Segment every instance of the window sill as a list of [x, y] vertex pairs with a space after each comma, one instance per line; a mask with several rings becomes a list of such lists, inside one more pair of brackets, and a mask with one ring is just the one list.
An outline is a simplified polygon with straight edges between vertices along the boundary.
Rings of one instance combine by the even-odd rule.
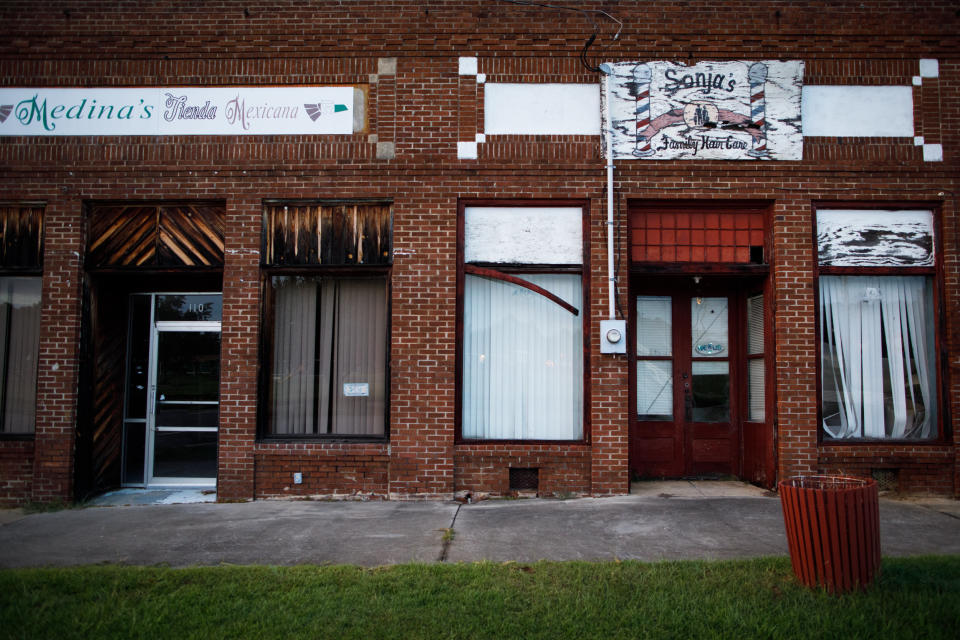
[[286, 436], [278, 436], [272, 435], [259, 437], [256, 444], [295, 444], [299, 443], [324, 444], [385, 444], [389, 443], [389, 436], [354, 436], [332, 435], [328, 436], [322, 435]]
[[542, 446], [546, 445], [569, 446], [585, 446], [591, 444], [587, 439], [572, 440], [547, 440], [507, 439], [456, 439], [455, 446], [499, 445], [510, 446]]
[[0, 441], [31, 441], [35, 440], [35, 433], [0, 433]]
[[859, 438], [857, 439], [843, 440], [825, 439], [819, 442], [819, 446], [826, 448], [851, 447], [860, 447], [869, 446], [874, 447], [881, 446], [894, 448], [899, 447], [952, 447], [952, 443], [941, 439], [931, 440], [897, 440]]

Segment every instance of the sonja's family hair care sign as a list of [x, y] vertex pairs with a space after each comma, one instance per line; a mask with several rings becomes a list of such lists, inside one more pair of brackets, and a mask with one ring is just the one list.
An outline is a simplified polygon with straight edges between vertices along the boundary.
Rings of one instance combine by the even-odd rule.
[[663, 159], [802, 160], [801, 97], [803, 66], [802, 61], [760, 61], [700, 62], [688, 66], [664, 61], [612, 63], [610, 110], [613, 128], [613, 156], [619, 159]]
[[349, 134], [354, 130], [354, 88], [341, 86], [280, 86], [276, 87], [157, 87], [133, 88], [0, 88], [0, 136], [48, 136], [197, 135], [282, 135]]

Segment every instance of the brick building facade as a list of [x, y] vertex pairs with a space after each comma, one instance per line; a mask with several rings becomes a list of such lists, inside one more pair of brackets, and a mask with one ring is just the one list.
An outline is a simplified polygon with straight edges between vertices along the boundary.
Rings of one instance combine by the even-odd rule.
[[[824, 473], [872, 475], [909, 492], [960, 494], [957, 422], [960, 406], [960, 251], [956, 193], [960, 185], [960, 15], [948, 2], [867, 2], [802, 5], [786, 2], [584, 2], [569, 10], [513, 2], [431, 2], [263, 3], [4, 2], [0, 14], [0, 208], [3, 215], [4, 412], [0, 438], [0, 504], [80, 498], [114, 487], [206, 479], [222, 500], [286, 497], [444, 498], [534, 489], [541, 495], [624, 495], [635, 476], [732, 475], [768, 486], [789, 475]], [[614, 157], [613, 226], [608, 223], [604, 62], [639, 66], [644, 61], [719, 62], [797, 61], [802, 88], [842, 89], [804, 95], [798, 158]], [[45, 93], [58, 88], [95, 89], [103, 107], [114, 88], [262, 89], [265, 119], [270, 91], [300, 87], [352, 87], [347, 132], [231, 132], [116, 133], [90, 127], [93, 98]], [[920, 298], [917, 314], [882, 297], [889, 280], [867, 286], [860, 303], [887, 307], [862, 321], [877, 323], [874, 349], [863, 336], [863, 375], [883, 369], [876, 404], [846, 368], [848, 329], [823, 292], [859, 278], [895, 279]], [[863, 214], [896, 223], [916, 214], [921, 258], [890, 262], [831, 262], [818, 232], [834, 222], [866, 244], [888, 232], [857, 227]], [[705, 308], [724, 317], [723, 336], [701, 344], [685, 330]], [[679, 113], [673, 130], [713, 137], [717, 121], [705, 100], [695, 123]], [[622, 320], [626, 353], [603, 353], [608, 319]], [[871, 89], [892, 88], [899, 122], [892, 128]], [[808, 107], [817, 96], [854, 117], [847, 125]], [[608, 229], [614, 244], [615, 312], [608, 312]], [[592, 108], [562, 102], [575, 94], [597, 98]], [[546, 86], [561, 86], [557, 104], [543, 104]], [[839, 413], [861, 420], [860, 429], [832, 422]], [[494, 91], [517, 88], [505, 109]], [[37, 95], [54, 126], [43, 131]], [[185, 340], [168, 362], [165, 341]], [[538, 107], [544, 112], [532, 126], [521, 116]], [[317, 123], [333, 106], [316, 99]], [[80, 130], [65, 134], [71, 106]], [[623, 90], [642, 104], [636, 79]], [[529, 354], [494, 370], [494, 359]], [[300, 232], [318, 237], [300, 253]], [[212, 391], [196, 378], [214, 371]]]

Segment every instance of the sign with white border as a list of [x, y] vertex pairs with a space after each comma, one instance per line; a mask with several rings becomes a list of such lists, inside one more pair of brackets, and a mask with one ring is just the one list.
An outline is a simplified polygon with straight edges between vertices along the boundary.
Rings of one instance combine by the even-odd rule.
[[802, 160], [801, 91], [804, 65], [802, 61], [768, 61], [699, 61], [687, 65], [664, 61], [623, 62], [610, 65], [612, 69], [609, 111], [613, 127], [613, 156], [618, 159], [673, 160], [682, 159], [719, 160]]
[[62, 88], [0, 88], [0, 136], [87, 136], [262, 135], [350, 134], [354, 130], [354, 88], [350, 86], [298, 86], [252, 87], [229, 87]]

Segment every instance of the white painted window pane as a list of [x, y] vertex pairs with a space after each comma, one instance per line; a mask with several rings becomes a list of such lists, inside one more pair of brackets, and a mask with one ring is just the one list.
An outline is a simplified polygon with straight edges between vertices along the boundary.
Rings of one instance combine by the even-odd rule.
[[485, 135], [510, 134], [553, 135], [600, 135], [600, 93], [598, 84], [534, 84], [486, 83], [484, 87], [484, 131]]
[[672, 315], [671, 298], [667, 296], [638, 296], [636, 302], [637, 308], [636, 321], [637, 343], [637, 356], [672, 356]]
[[765, 419], [765, 396], [764, 392], [765, 376], [764, 363], [763, 359], [750, 359], [748, 363], [748, 420], [756, 422], [763, 422]]
[[928, 210], [819, 210], [817, 214], [817, 229], [819, 264], [826, 266], [934, 266], [933, 213]]
[[465, 262], [472, 263], [573, 265], [582, 265], [583, 247], [583, 210], [578, 207], [467, 207], [465, 211]]
[[673, 388], [672, 361], [656, 360], [642, 360], [637, 362], [637, 406], [638, 418], [646, 420], [671, 420], [673, 416]]
[[[464, 438], [489, 439], [577, 440], [582, 437], [582, 320], [544, 296], [510, 283], [467, 275], [464, 284], [464, 314], [462, 434]], [[541, 274], [522, 277], [577, 307], [581, 306], [581, 277], [577, 274]]]
[[758, 295], [747, 298], [747, 338], [748, 354], [762, 354], [764, 351], [764, 322], [763, 295]]
[[879, 136], [900, 137], [912, 137], [914, 133], [913, 112], [913, 89], [909, 86], [835, 86], [809, 85], [802, 88], [802, 127], [804, 136], [873, 137]]
[[728, 348], [728, 299], [724, 297], [696, 297], [691, 299], [692, 356], [697, 357], [726, 357]]

